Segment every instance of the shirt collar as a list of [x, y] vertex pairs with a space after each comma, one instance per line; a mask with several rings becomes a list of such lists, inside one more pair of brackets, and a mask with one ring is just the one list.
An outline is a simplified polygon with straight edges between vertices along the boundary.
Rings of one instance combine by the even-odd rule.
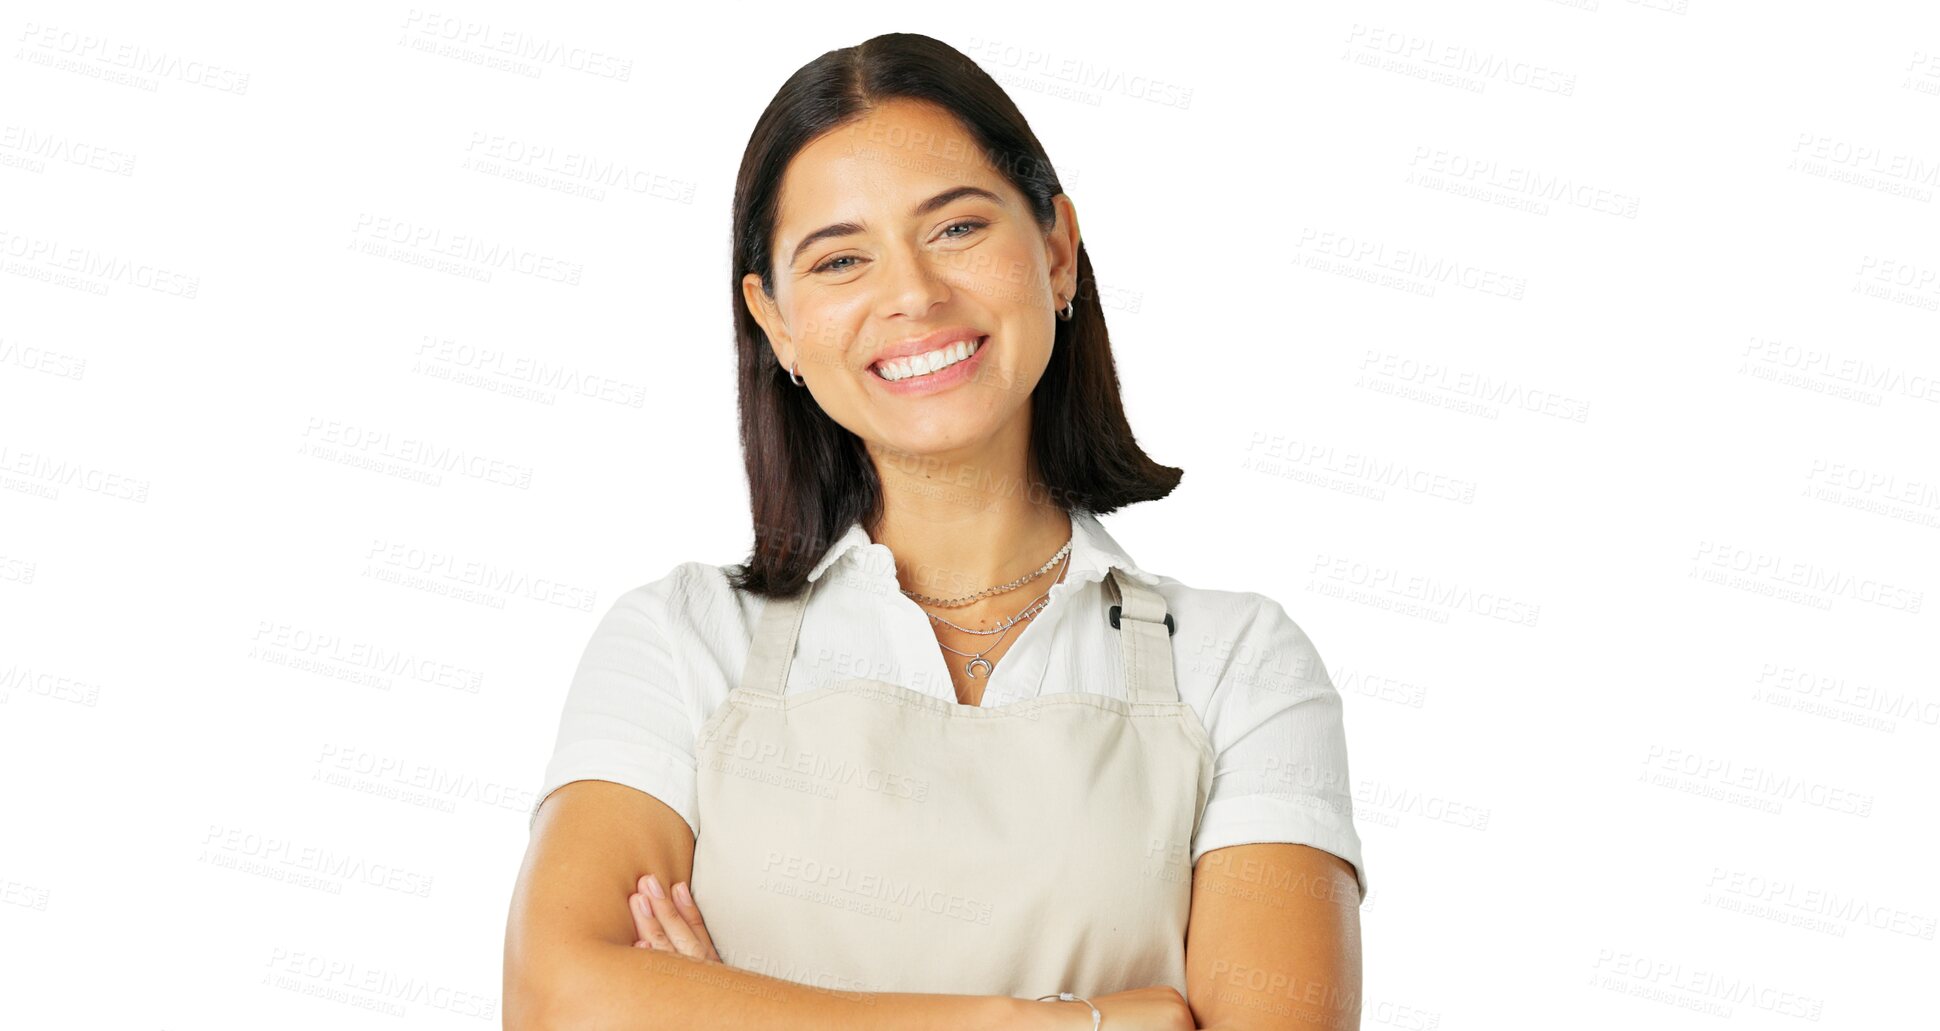
[[[1094, 514], [1084, 509], [1073, 509], [1069, 511], [1072, 529], [1070, 564], [1063, 581], [1073, 585], [1104, 579], [1110, 568], [1114, 567], [1148, 585], [1157, 586], [1158, 578], [1137, 566], [1121, 546], [1105, 529]], [[808, 579], [814, 581], [835, 564], [871, 548], [880, 549], [884, 562], [869, 564], [871, 568], [886, 571], [882, 574], [893, 577], [894, 566], [888, 548], [873, 542], [858, 520], [836, 541], [809, 572]]]

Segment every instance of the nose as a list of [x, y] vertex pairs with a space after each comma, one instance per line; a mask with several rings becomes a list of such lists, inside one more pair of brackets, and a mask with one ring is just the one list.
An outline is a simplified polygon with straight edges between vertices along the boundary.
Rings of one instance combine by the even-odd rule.
[[912, 319], [923, 319], [939, 304], [950, 299], [952, 288], [944, 274], [947, 270], [942, 260], [909, 248], [901, 248], [884, 255], [882, 274], [879, 278], [882, 292], [878, 307], [880, 316], [902, 315]]

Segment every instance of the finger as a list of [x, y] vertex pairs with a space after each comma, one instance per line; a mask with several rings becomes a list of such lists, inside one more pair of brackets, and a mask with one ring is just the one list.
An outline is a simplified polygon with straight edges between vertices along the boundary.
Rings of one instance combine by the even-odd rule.
[[649, 892], [647, 899], [665, 934], [672, 942], [675, 950], [691, 958], [706, 958], [705, 949], [674, 905], [673, 900], [661, 891], [659, 897], [654, 896], [654, 889], [659, 887], [658, 881], [649, 873]]
[[648, 902], [649, 878], [643, 875], [636, 881], [636, 893], [629, 898], [629, 908], [638, 940], [644, 943], [644, 947], [673, 951], [673, 946]]
[[628, 897], [628, 907], [636, 935], [636, 943], [647, 941], [651, 928], [657, 926], [657, 921], [652, 919], [650, 910], [642, 905], [642, 896], [637, 892]]
[[707, 958], [716, 962], [722, 962], [714, 946], [699, 909], [686, 882], [674, 885], [673, 896], [676, 907], [704, 947], [704, 954]]
[[629, 897], [629, 907], [632, 913], [636, 932], [649, 948], [665, 951], [674, 951], [676, 948], [649, 906], [647, 896], [637, 893]]

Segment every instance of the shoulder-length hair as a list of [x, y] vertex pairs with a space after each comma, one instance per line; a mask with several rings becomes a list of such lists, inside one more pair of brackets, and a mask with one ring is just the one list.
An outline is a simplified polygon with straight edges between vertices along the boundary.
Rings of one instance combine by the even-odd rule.
[[[929, 102], [953, 113], [983, 150], [983, 158], [1024, 196], [1045, 233], [1055, 225], [1053, 198], [1063, 191], [1048, 155], [1009, 96], [970, 58], [942, 41], [921, 34], [889, 33], [821, 56], [798, 70], [783, 84], [754, 126], [739, 168], [733, 201], [732, 288], [737, 355], [739, 420], [754, 531], [753, 550], [745, 563], [728, 569], [732, 587], [767, 597], [793, 596], [830, 545], [858, 520], [873, 534], [882, 514], [881, 483], [861, 439], [821, 411], [806, 388], [794, 385], [744, 301], [741, 280], [756, 271], [768, 296], [774, 296], [773, 240], [782, 175], [796, 153], [823, 134], [858, 120], [880, 103], [899, 97]], [[1052, 359], [1032, 393], [1031, 464], [1042, 482], [1027, 485], [1033, 496], [1064, 508], [1103, 513], [1170, 494], [1183, 471], [1156, 463], [1137, 445], [1124, 413], [1105, 320], [1087, 251], [1079, 243], [1074, 317], [1055, 321]]]

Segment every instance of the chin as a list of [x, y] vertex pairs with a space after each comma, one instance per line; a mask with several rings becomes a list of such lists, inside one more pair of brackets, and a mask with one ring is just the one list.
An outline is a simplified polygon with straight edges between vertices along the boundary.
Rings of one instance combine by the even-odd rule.
[[949, 412], [939, 411], [935, 417], [906, 422], [892, 429], [883, 440], [883, 447], [894, 454], [925, 455], [940, 454], [977, 448], [995, 436], [994, 427], [983, 422], [982, 417], [973, 422], [953, 417]]

